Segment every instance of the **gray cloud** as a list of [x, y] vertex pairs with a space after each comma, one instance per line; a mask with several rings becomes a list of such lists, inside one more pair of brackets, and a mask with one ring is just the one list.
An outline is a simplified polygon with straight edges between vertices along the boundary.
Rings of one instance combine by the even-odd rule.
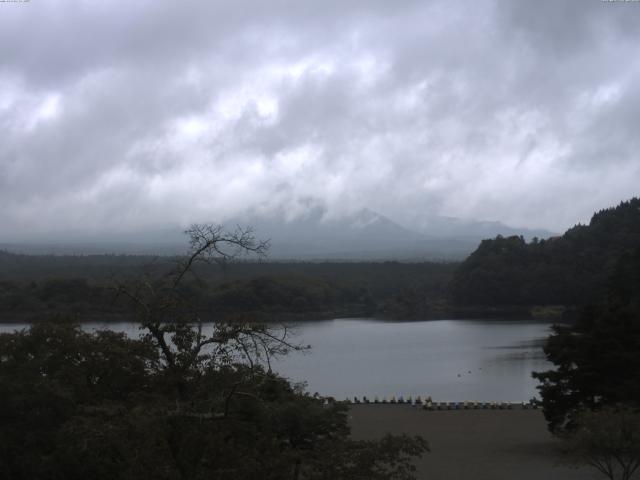
[[0, 4], [0, 129], [0, 218], [5, 238], [68, 230], [113, 231], [209, 219], [224, 220], [247, 210], [285, 212], [292, 217], [319, 203], [336, 216], [367, 206], [408, 224], [436, 214], [501, 221], [515, 225], [560, 230], [588, 218], [593, 211], [639, 193], [640, 165], [636, 126], [640, 112], [640, 62], [638, 58], [640, 4], [634, 2], [554, 1], [367, 2], [363, 1], [280, 2], [132, 2], [128, 5], [77, 1], [65, 4], [42, 0], [21, 4]]

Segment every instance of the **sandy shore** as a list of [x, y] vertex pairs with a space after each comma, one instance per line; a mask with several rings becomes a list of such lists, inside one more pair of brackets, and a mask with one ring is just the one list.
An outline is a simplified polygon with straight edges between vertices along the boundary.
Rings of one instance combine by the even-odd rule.
[[542, 413], [538, 410], [487, 410], [425, 411], [418, 408], [404, 405], [353, 405], [349, 411], [353, 437], [359, 439], [375, 439], [387, 433], [421, 435], [430, 443], [431, 452], [417, 461], [418, 479], [441, 480], [500, 480], [505, 479], [530, 480], [587, 480], [604, 478], [589, 466], [578, 469], [563, 464], [559, 448], [559, 442], [548, 433]]

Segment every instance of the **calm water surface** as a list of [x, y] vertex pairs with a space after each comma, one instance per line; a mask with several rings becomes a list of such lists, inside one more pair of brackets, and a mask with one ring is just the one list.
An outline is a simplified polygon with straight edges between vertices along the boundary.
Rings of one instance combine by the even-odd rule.
[[277, 364], [276, 369], [294, 381], [306, 379], [309, 391], [343, 398], [347, 396], [431, 395], [437, 401], [475, 400], [480, 401], [516, 401], [527, 400], [536, 395], [536, 382], [531, 376], [531, 371], [551, 368], [542, 351], [542, 344], [549, 332], [550, 324], [545, 322], [518, 321], [456, 320], [406, 322], [389, 322], [367, 319], [343, 319], [300, 325], [297, 331], [299, 342], [312, 344], [312, 351], [307, 354], [294, 354]]
[[[297, 323], [294, 327], [294, 340], [301, 344], [311, 344], [312, 350], [304, 353], [295, 352], [274, 363], [273, 368], [294, 382], [307, 381], [309, 391], [341, 398], [366, 395], [371, 398], [394, 395], [431, 395], [436, 401], [523, 401], [537, 395], [536, 382], [531, 376], [532, 371], [550, 369], [550, 364], [545, 361], [541, 346], [549, 331], [550, 323], [535, 321], [448, 320], [400, 322], [369, 319], [339, 319], [329, 321]], [[90, 330], [109, 328], [137, 336], [139, 332], [136, 323], [84, 324]], [[24, 324], [0, 324], [0, 331], [11, 331], [17, 328], [25, 328]]]

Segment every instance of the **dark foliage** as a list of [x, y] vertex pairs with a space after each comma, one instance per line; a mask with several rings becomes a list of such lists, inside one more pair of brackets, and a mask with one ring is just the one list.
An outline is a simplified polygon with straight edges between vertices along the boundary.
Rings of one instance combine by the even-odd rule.
[[451, 285], [452, 299], [458, 305], [586, 305], [605, 294], [607, 282], [619, 258], [640, 245], [640, 199], [634, 198], [615, 207], [595, 213], [588, 226], [578, 225], [568, 230], [563, 236], [542, 240], [535, 239], [528, 243], [521, 237], [498, 237], [492, 240], [486, 240], [458, 267]]
[[[178, 406], [175, 396], [175, 380], [160, 360], [160, 353], [149, 339], [131, 340], [120, 334], [106, 331], [89, 334], [70, 322], [58, 322], [36, 324], [28, 331], [0, 336], [0, 477], [15, 479], [103, 479], [200, 478], [267, 479], [296, 478], [294, 471], [301, 472], [299, 478], [412, 478], [409, 459], [426, 451], [423, 440], [404, 437], [388, 437], [379, 442], [358, 442], [349, 440], [345, 406], [340, 404], [325, 405], [322, 399], [311, 397], [282, 379], [256, 366], [229, 364], [215, 367], [213, 362], [200, 364], [182, 377], [185, 400]], [[381, 474], [390, 470], [388, 477]]]
[[586, 308], [576, 324], [572, 326], [556, 326], [544, 349], [547, 357], [555, 366], [555, 370], [533, 373], [543, 384], [539, 387], [542, 397], [545, 416], [552, 431], [558, 432], [573, 428], [576, 417], [582, 409], [593, 410], [608, 405], [625, 404], [640, 407], [640, 247], [632, 253], [622, 255], [610, 280], [608, 295], [602, 304]]
[[570, 454], [570, 462], [579, 465], [585, 463], [594, 468], [611, 480], [631, 480], [635, 473], [640, 467], [640, 414], [637, 408], [633, 408], [617, 406], [608, 406], [594, 411], [584, 410], [577, 419], [578, 427], [565, 437], [565, 447], [566, 453]]
[[[446, 288], [455, 264], [386, 262], [378, 263], [278, 263], [234, 262], [232, 268], [220, 269], [217, 265], [199, 264], [193, 267], [196, 276], [185, 279], [181, 286], [183, 293], [190, 296], [190, 301], [205, 317], [232, 312], [259, 312], [263, 315], [286, 314], [304, 315], [312, 318], [341, 315], [369, 315], [382, 312], [397, 316], [428, 314], [432, 303], [442, 301], [446, 296]], [[148, 278], [160, 278], [172, 269], [179, 258], [164, 258], [112, 256], [60, 257], [4, 254], [0, 259], [0, 316], [11, 320], [20, 317], [41, 318], [53, 313], [63, 312], [84, 319], [109, 315], [123, 317], [131, 315], [128, 303], [114, 297], [112, 287], [115, 279], [132, 278], [139, 274], [143, 260], [148, 262], [144, 269]]]
[[[190, 237], [190, 251], [165, 275], [142, 276], [117, 286], [117, 294], [131, 303], [144, 333], [137, 341], [113, 332], [86, 333], [77, 325], [63, 321], [34, 324], [29, 331], [0, 335], [0, 476], [17, 480], [134, 479], [384, 479], [410, 480], [413, 476], [412, 458], [428, 450], [424, 439], [388, 436], [376, 443], [350, 440], [345, 407], [308, 394], [271, 372], [269, 357], [304, 348], [290, 343], [285, 332], [267, 325], [253, 323], [246, 317], [236, 316], [210, 324], [206, 331], [193, 304], [199, 282], [187, 283], [196, 265], [205, 262], [225, 262], [239, 252], [262, 254], [267, 244], [255, 241], [251, 230], [239, 228], [231, 233], [214, 225], [194, 225], [186, 232]], [[65, 282], [43, 290], [47, 299], [68, 293]], [[86, 283], [71, 281], [72, 285], [86, 295]]]
[[336, 284], [325, 279], [302, 276], [270, 277], [266, 275], [249, 280], [239, 280], [231, 282], [225, 282], [214, 287], [208, 300], [211, 311], [226, 312], [245, 312], [278, 313], [284, 312], [299, 313], [310, 313], [326, 311], [336, 311], [350, 308], [354, 311], [363, 311], [367, 313], [375, 313], [376, 305], [368, 289]]

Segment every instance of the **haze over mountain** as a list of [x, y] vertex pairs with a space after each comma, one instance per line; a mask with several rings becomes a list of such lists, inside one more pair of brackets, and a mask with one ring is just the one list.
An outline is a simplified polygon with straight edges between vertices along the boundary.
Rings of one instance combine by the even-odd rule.
[[245, 223], [253, 225], [258, 233], [263, 232], [272, 241], [271, 258], [392, 259], [455, 259], [464, 257], [474, 250], [482, 239], [499, 235], [524, 235], [527, 239], [534, 236], [547, 237], [551, 232], [525, 229], [519, 230], [504, 225], [499, 222], [463, 221], [453, 218], [432, 216], [420, 225], [402, 225], [385, 216], [366, 208], [345, 216], [336, 218], [327, 215], [327, 210], [317, 206], [302, 217], [289, 221], [282, 215], [272, 215], [268, 217], [247, 216]]
[[[305, 213], [294, 218], [288, 218], [285, 211], [265, 213], [251, 211], [223, 223], [230, 229], [240, 226], [252, 226], [258, 239], [271, 239], [269, 258], [276, 260], [285, 259], [317, 260], [328, 259], [355, 260], [381, 260], [460, 259], [471, 253], [482, 239], [503, 235], [522, 235], [526, 238], [551, 236], [551, 232], [540, 230], [516, 229], [498, 222], [478, 221], [464, 221], [456, 218], [435, 216], [425, 217], [420, 224], [404, 226], [383, 215], [366, 208], [341, 217], [332, 217], [326, 208], [318, 205], [309, 208]], [[100, 253], [153, 254], [174, 254], [184, 252], [187, 243], [181, 227], [167, 225], [162, 227], [131, 232], [104, 232], [100, 233], [72, 232], [59, 232], [48, 237], [27, 241], [2, 242], [0, 246], [10, 251], [29, 253], [88, 254]]]
[[551, 231], [543, 229], [518, 228], [509, 226], [499, 221], [473, 220], [465, 220], [453, 217], [431, 215], [420, 218], [416, 220], [412, 227], [415, 231], [441, 238], [466, 238], [473, 241], [480, 239], [492, 238], [498, 235], [507, 236], [522, 236], [529, 241], [532, 237], [545, 238], [555, 235]]
[[[82, 2], [67, 8], [52, 0], [0, 3], [0, 38], [4, 47], [0, 69], [0, 241], [54, 241], [54, 230], [68, 233], [66, 241], [91, 234], [99, 239], [108, 231], [156, 230], [199, 221], [233, 219], [247, 209], [294, 210], [302, 215], [308, 198], [319, 199], [334, 219], [350, 215], [365, 206], [412, 230], [431, 235], [439, 216], [497, 220], [507, 225], [563, 231], [578, 222], [587, 222], [594, 210], [637, 194], [640, 177], [637, 120], [640, 114], [640, 72], [638, 54], [640, 13], [639, 2], [471, 0], [456, 2], [410, 0], [406, 2], [348, 0], [315, 2], [209, 1], [172, 2]], [[444, 220], [447, 235], [475, 235], [477, 224]], [[487, 224], [483, 236], [491, 236], [502, 226]]]

